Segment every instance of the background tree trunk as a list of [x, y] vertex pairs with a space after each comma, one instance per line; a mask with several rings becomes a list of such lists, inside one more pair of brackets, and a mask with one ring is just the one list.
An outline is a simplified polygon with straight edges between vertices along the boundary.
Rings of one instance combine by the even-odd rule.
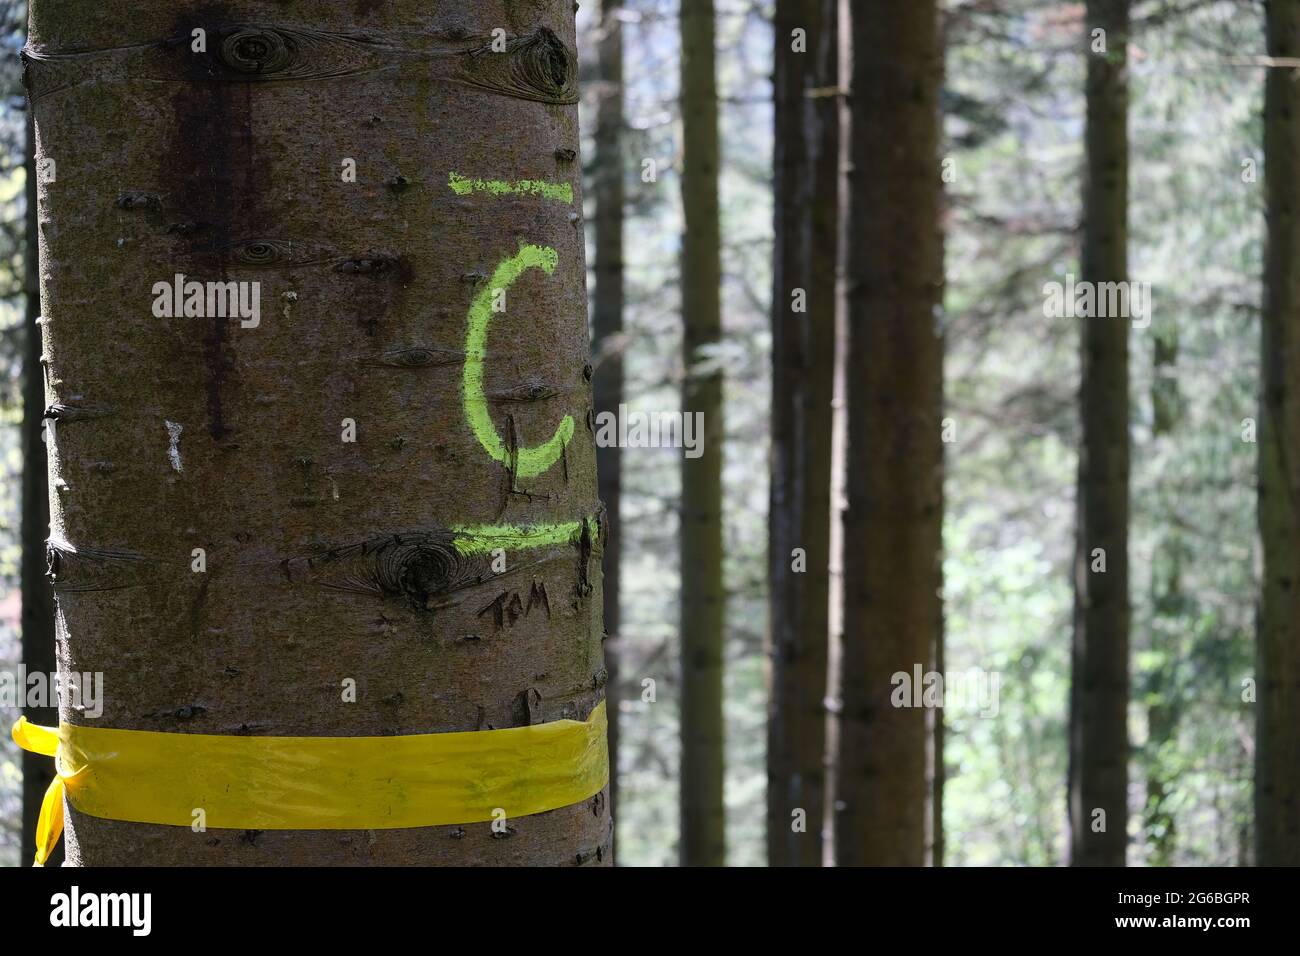
[[[624, 266], [623, 241], [625, 196], [622, 142], [624, 111], [621, 0], [601, 0], [598, 34], [598, 80], [594, 159], [595, 222], [594, 229], [593, 349], [596, 354], [594, 385], [595, 412], [617, 415], [624, 388], [623, 357]], [[600, 496], [610, 520], [603, 565], [604, 597], [605, 659], [609, 677], [606, 687], [611, 772], [610, 789], [611, 805], [617, 802], [620, 609], [621, 581], [620, 508], [621, 492], [621, 451], [616, 445], [597, 449]]]
[[[769, 514], [769, 565], [771, 596], [770, 653], [771, 678], [767, 758], [768, 864], [821, 866], [825, 790], [827, 669], [828, 665], [832, 414], [834, 373], [839, 160], [837, 0], [778, 0], [775, 15], [775, 120], [774, 165], [775, 245], [773, 307], [772, 481]], [[803, 831], [794, 830], [792, 815], [801, 809], [805, 815]], [[802, 567], [794, 570], [794, 549], [801, 551]], [[796, 29], [802, 31], [802, 47], [794, 49]]]
[[684, 865], [721, 865], [725, 860], [723, 681], [724, 620], [725, 602], [722, 568], [722, 478], [723, 402], [722, 375], [711, 350], [721, 340], [718, 104], [715, 73], [714, 6], [712, 0], [683, 0], [681, 7], [681, 105], [683, 136], [682, 195], [685, 225], [682, 247], [682, 294], [684, 379], [683, 411], [704, 415], [703, 455], [683, 461], [681, 518], [682, 620], [681, 797], [681, 857]]
[[[1262, 385], [1259, 437], [1259, 524], [1263, 550], [1263, 580], [1257, 655], [1258, 705], [1255, 771], [1256, 861], [1258, 865], [1300, 865], [1300, 507], [1300, 304], [1300, 180], [1300, 91], [1291, 68], [1267, 69], [1264, 125], [1268, 226], [1262, 326]], [[1300, 57], [1300, 1], [1270, 0], [1266, 5], [1268, 56]]]
[[[929, 766], [930, 770], [929, 794], [931, 802], [929, 839], [926, 863], [931, 866], [940, 867], [944, 865], [945, 843], [944, 814], [943, 810], [946, 769], [944, 761], [946, 732], [945, 723], [945, 712], [943, 708], [934, 708], [928, 711], [930, 742]], [[934, 670], [947, 679], [945, 647], [945, 621], [941, 610], [938, 628], [934, 636]]]
[[932, 839], [930, 713], [918, 706], [892, 707], [893, 674], [932, 673], [942, 621], [942, 339], [943, 243], [940, 229], [939, 100], [943, 69], [935, 1], [847, 3], [852, 42], [847, 248], [848, 394], [848, 508], [845, 518], [845, 614], [838, 780], [840, 810], [834, 827], [839, 865], [923, 865]]
[[[1152, 626], [1151, 641], [1157, 660], [1146, 676], [1143, 698], [1147, 700], [1147, 741], [1143, 749], [1147, 791], [1143, 816], [1152, 865], [1173, 866], [1176, 844], [1176, 818], [1172, 802], [1177, 782], [1167, 770], [1171, 751], [1176, 752], [1180, 714], [1179, 670], [1184, 653], [1182, 639], [1183, 623], [1191, 613], [1183, 592], [1182, 567], [1191, 556], [1176, 515], [1167, 514], [1155, 551], [1151, 585]], [[1179, 338], [1177, 325], [1172, 324], [1156, 335], [1153, 342], [1152, 437], [1154, 442], [1172, 442], [1180, 419], [1182, 402], [1178, 379]]]
[[[21, 447], [23, 463], [21, 536], [22, 658], [28, 672], [52, 673], [58, 670], [55, 651], [53, 596], [46, 574], [45, 545], [49, 529], [49, 507], [46, 448], [42, 440], [45, 391], [40, 324], [38, 215], [34, 132], [29, 110], [26, 123], [25, 189], [24, 282], [26, 324], [23, 351], [23, 418]], [[55, 771], [51, 759], [22, 751], [23, 784], [21, 854], [29, 854], [33, 848], [41, 803]], [[23, 716], [36, 724], [51, 725], [59, 721], [56, 707], [23, 707]], [[47, 866], [59, 866], [63, 856], [61, 844], [47, 862]]]
[[[1077, 490], [1077, 550], [1074, 569], [1075, 601], [1070, 718], [1069, 801], [1072, 865], [1125, 865], [1127, 807], [1129, 618], [1128, 550], [1129, 466], [1128, 317], [1082, 318], [1081, 440]], [[1095, 29], [1105, 30], [1105, 53], [1089, 52], [1087, 64], [1087, 120], [1081, 281], [1091, 283], [1127, 281], [1127, 47], [1129, 28], [1129, 0], [1088, 0], [1087, 21], [1089, 51]], [[1097, 549], [1104, 549], [1105, 571], [1092, 571]], [[1104, 830], [1094, 832], [1098, 811], [1104, 811]]]
[[[202, 2], [74, 3], [33, 0], [27, 66], [40, 158], [57, 160], [57, 183], [41, 184], [42, 293], [52, 439], [51, 552], [61, 658], [70, 670], [104, 672], [103, 726], [178, 733], [349, 736], [484, 730], [588, 716], [602, 698], [600, 550], [602, 544], [591, 415], [571, 2], [491, 0], [469, 6], [393, 0], [383, 4], [243, 3], [234, 21]], [[604, 792], [577, 805], [510, 820], [495, 840], [490, 824], [368, 831], [207, 831], [106, 820], [68, 812], [68, 857], [78, 864], [553, 864], [609, 861], [610, 817]], [[238, 318], [155, 318], [152, 287], [178, 272], [198, 281], [260, 281], [261, 324], [245, 328]], [[456, 548], [467, 527], [547, 526], [577, 521], [580, 531], [561, 544], [522, 550], [505, 534], [506, 572]], [[554, 250], [555, 271], [531, 267], [505, 286], [483, 350], [470, 344], [470, 306], [525, 242]], [[556, 452], [572, 436], [553, 463], [519, 454], [557, 434]], [[484, 368], [481, 398], [469, 382], [476, 361]], [[342, 441], [345, 418], [355, 421], [356, 442]], [[502, 192], [474, 178], [524, 185]], [[204, 549], [206, 571], [194, 571], [194, 549]], [[356, 702], [343, 702], [346, 680], [355, 680]]]

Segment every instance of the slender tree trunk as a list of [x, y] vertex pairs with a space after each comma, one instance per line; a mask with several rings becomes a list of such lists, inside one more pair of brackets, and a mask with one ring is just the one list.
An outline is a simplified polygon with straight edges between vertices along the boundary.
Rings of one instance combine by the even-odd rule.
[[[1291, 69], [1268, 69], [1265, 94], [1265, 150], [1268, 228], [1262, 330], [1262, 387], [1259, 436], [1258, 517], [1263, 549], [1263, 586], [1259, 612], [1257, 660], [1258, 699], [1255, 766], [1256, 864], [1300, 866], [1300, 506], [1300, 324], [1300, 179], [1300, 92]], [[1270, 0], [1266, 5], [1268, 54], [1272, 57], [1300, 57], [1300, 1]]]
[[[1129, 618], [1130, 614], [1127, 554], [1129, 476], [1128, 317], [1111, 316], [1082, 319], [1081, 444], [1077, 488], [1077, 549], [1074, 568], [1075, 598], [1069, 748], [1069, 809], [1072, 865], [1125, 865], [1127, 810]], [[1094, 30], [1104, 30], [1105, 52], [1089, 52], [1087, 67], [1087, 113], [1082, 282], [1127, 282], [1127, 84], [1128, 0], [1089, 0], [1087, 7], [1088, 44], [1095, 43]]]
[[829, 621], [830, 527], [839, 157], [837, 0], [778, 0], [775, 18], [775, 247], [773, 305], [772, 481], [769, 514], [769, 560], [771, 603], [770, 646], [771, 685], [768, 724], [768, 864], [821, 866], [825, 788], [826, 709]]
[[[1183, 594], [1182, 568], [1188, 546], [1176, 521], [1168, 520], [1157, 543], [1152, 572], [1153, 646], [1157, 661], [1146, 676], [1147, 740], [1145, 747], [1146, 793], [1144, 824], [1153, 865], [1172, 866], [1176, 844], [1176, 819], [1170, 802], [1175, 782], [1166, 775], [1166, 750], [1176, 745], [1180, 712], [1177, 674], [1181, 655], [1181, 634], [1186, 622], [1187, 604]], [[1171, 442], [1181, 415], [1181, 399], [1177, 376], [1179, 345], [1178, 328], [1172, 325], [1158, 333], [1153, 342], [1152, 435], [1155, 442]]]
[[[845, 622], [836, 841], [839, 865], [923, 865], [932, 839], [930, 714], [920, 704], [926, 677], [932, 674], [941, 626], [942, 442], [941, 438], [943, 241], [940, 228], [939, 101], [943, 67], [935, 0], [872, 0], [846, 4], [853, 43], [849, 119], [847, 318], [849, 331], [848, 380], [848, 510], [845, 517]], [[904, 675], [908, 686], [898, 687], [894, 675]]]
[[[927, 863], [934, 867], [943, 867], [945, 856], [944, 796], [946, 781], [945, 748], [946, 740], [945, 710], [940, 707], [931, 709], [928, 714], [931, 746], [930, 763], [930, 782], [931, 814]], [[935, 671], [946, 678], [946, 621], [941, 608], [937, 627], [933, 636]], [[948, 17], [940, 6], [940, 56], [946, 58]], [[944, 298], [941, 292], [939, 299], [940, 310], [944, 309]], [[940, 124], [940, 141], [944, 143], [941, 117]], [[946, 214], [942, 208], [944, 197], [941, 192], [941, 218]], [[940, 389], [942, 395], [944, 385], [941, 372]], [[941, 516], [940, 521], [940, 542], [943, 534]], [[942, 558], [939, 572], [942, 576]]]
[[[625, 197], [625, 167], [622, 146], [624, 92], [621, 14], [623, 0], [601, 0], [598, 45], [599, 68], [594, 156], [594, 184], [595, 204], [594, 237], [593, 348], [597, 357], [593, 388], [596, 412], [616, 415], [624, 396], [623, 339], [624, 286], [623, 237]], [[611, 771], [609, 791], [612, 805], [617, 802], [619, 671], [621, 571], [621, 457], [617, 444], [597, 449], [600, 497], [610, 520], [603, 565], [604, 591], [605, 659], [609, 677], [606, 687]]]
[[826, 721], [825, 796], [823, 803], [823, 866], [836, 866], [835, 818], [839, 787], [840, 722], [842, 715], [842, 677], [845, 628], [845, 592], [844, 561], [846, 538], [848, 439], [848, 296], [850, 264], [855, 257], [849, 248], [847, 207], [849, 184], [848, 170], [852, 168], [852, 142], [844, 132], [851, 126], [849, 90], [852, 86], [853, 38], [848, 27], [847, 0], [841, 0], [837, 6], [837, 85], [838, 89], [837, 226], [834, 365], [832, 393], [831, 529], [830, 536], [830, 599], [828, 613], [827, 717]]
[[721, 865], [725, 860], [723, 685], [723, 648], [725, 599], [722, 570], [722, 495], [723, 381], [712, 350], [721, 339], [718, 103], [715, 76], [714, 5], [712, 0], [683, 0], [681, 7], [681, 106], [683, 133], [682, 195], [685, 223], [682, 252], [683, 357], [685, 370], [683, 411], [703, 415], [703, 455], [683, 461], [681, 519], [682, 623], [682, 685], [681, 856], [684, 865]]
[[[41, 159], [57, 161], [57, 182], [41, 185], [42, 281], [52, 434], [52, 566], [61, 657], [69, 670], [104, 672], [105, 701], [97, 726], [182, 734], [356, 737], [479, 731], [589, 717], [603, 697], [600, 555], [605, 522], [598, 509], [578, 178], [573, 4], [566, 0], [437, 5], [411, 0], [375, 4], [245, 3], [234, 21], [200, 1], [70, 4], [33, 0], [26, 66]], [[610, 816], [604, 791], [574, 805], [490, 823], [370, 830], [229, 830], [121, 822], [68, 809], [68, 858], [80, 864], [547, 864], [609, 862]], [[166, 315], [174, 274], [199, 282], [237, 282], [258, 314]], [[86, 715], [64, 708], [63, 721], [91, 723]]]
[[[930, 762], [931, 776], [929, 790], [931, 801], [931, 814], [927, 863], [938, 868], [944, 865], [945, 843], [944, 815], [943, 811], [946, 776], [944, 759], [946, 732], [943, 708], [933, 708], [928, 712], [931, 747]], [[946, 676], [945, 637], [945, 621], [941, 618], [934, 640], [935, 672]]]
[[[21, 445], [23, 465], [21, 534], [22, 660], [29, 672], [53, 673], [58, 670], [55, 651], [53, 595], [46, 577], [46, 539], [49, 532], [49, 509], [46, 448], [42, 440], [45, 387], [40, 324], [39, 271], [39, 240], [34, 129], [28, 112], [25, 162], [26, 196], [24, 251], [24, 282], [26, 323], [23, 356], [23, 420]], [[22, 758], [23, 780], [22, 854], [30, 853], [34, 843], [40, 806], [55, 771], [51, 760], [24, 751]], [[25, 707], [22, 714], [31, 722], [46, 725], [57, 723], [58, 713], [55, 707]], [[61, 862], [62, 847], [47, 863], [53, 867]]]

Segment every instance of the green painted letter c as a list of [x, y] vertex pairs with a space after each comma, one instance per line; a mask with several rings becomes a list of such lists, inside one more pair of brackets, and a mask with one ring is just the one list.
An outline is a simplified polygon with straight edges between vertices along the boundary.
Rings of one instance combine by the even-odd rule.
[[503, 442], [491, 418], [483, 385], [484, 366], [488, 328], [493, 312], [492, 307], [494, 292], [509, 288], [523, 272], [530, 268], [538, 268], [551, 275], [559, 259], [554, 248], [534, 245], [522, 245], [517, 254], [504, 260], [498, 265], [489, 282], [474, 299], [469, 312], [463, 376], [463, 403], [468, 423], [483, 447], [493, 459], [512, 469], [519, 478], [530, 478], [545, 472], [559, 459], [574, 432], [574, 422], [572, 416], [565, 415], [550, 439], [539, 446], [510, 449]]

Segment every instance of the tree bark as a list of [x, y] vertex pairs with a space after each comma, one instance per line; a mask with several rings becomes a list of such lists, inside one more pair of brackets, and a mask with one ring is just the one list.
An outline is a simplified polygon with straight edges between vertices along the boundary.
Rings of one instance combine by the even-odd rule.
[[[1166, 773], [1166, 749], [1176, 748], [1181, 706], [1178, 676], [1182, 650], [1181, 634], [1189, 611], [1183, 590], [1182, 568], [1189, 549], [1178, 523], [1168, 514], [1156, 546], [1152, 570], [1151, 595], [1153, 624], [1151, 645], [1158, 658], [1146, 677], [1147, 740], [1143, 749], [1147, 791], [1143, 815], [1151, 865], [1173, 866], [1176, 844], [1176, 818], [1171, 800], [1177, 782]], [[1181, 417], [1182, 400], [1178, 382], [1179, 337], [1177, 326], [1158, 332], [1153, 342], [1152, 435], [1154, 442], [1171, 442]]]
[[[52, 674], [58, 670], [55, 649], [53, 595], [46, 577], [45, 543], [49, 530], [49, 509], [46, 447], [42, 440], [45, 390], [40, 323], [38, 214], [34, 131], [29, 111], [26, 122], [24, 271], [25, 333], [23, 352], [23, 418], [21, 444], [23, 465], [21, 535], [22, 660], [29, 673]], [[22, 756], [23, 786], [21, 853], [30, 853], [34, 844], [40, 807], [55, 770], [50, 759], [23, 751]], [[23, 715], [31, 722], [46, 725], [57, 723], [58, 713], [56, 707], [23, 707]], [[61, 846], [46, 864], [55, 867], [62, 862]]]
[[[1263, 552], [1263, 582], [1258, 625], [1257, 670], [1258, 692], [1255, 765], [1256, 864], [1267, 866], [1300, 866], [1300, 512], [1300, 316], [1300, 181], [1300, 92], [1291, 69], [1268, 68], [1265, 91], [1265, 162], [1267, 197], [1267, 239], [1262, 326], [1262, 386], [1259, 435], [1258, 516]], [[1300, 1], [1271, 0], [1266, 4], [1267, 46], [1270, 57], [1300, 57]]]
[[845, 518], [845, 616], [835, 856], [840, 865], [923, 865], [932, 839], [932, 715], [910, 698], [894, 707], [895, 675], [932, 674], [942, 623], [942, 341], [943, 241], [940, 227], [939, 102], [943, 65], [935, 1], [906, 2], [875, 1], [845, 4], [852, 41], [847, 224], [848, 422], [848, 508]]
[[[41, 185], [42, 295], [52, 438], [51, 551], [61, 658], [68, 670], [104, 672], [103, 727], [189, 734], [356, 737], [485, 730], [589, 716], [603, 695], [600, 557], [605, 522], [597, 507], [579, 179], [572, 3], [495, 0], [475, 4], [247, 2], [223, 10], [202, 2], [89, 3], [33, 0], [26, 68], [41, 158], [57, 160], [57, 182]], [[77, 864], [552, 864], [609, 862], [610, 818], [605, 792], [575, 805], [492, 824], [368, 830], [195, 831], [68, 813], [68, 858]], [[260, 282], [260, 321], [254, 328], [238, 317], [157, 318], [154, 286], [180, 273], [195, 281]], [[553, 543], [527, 548], [517, 529], [571, 527]], [[459, 546], [483, 539], [502, 542], [500, 557]], [[65, 707], [63, 721], [88, 721]]]
[[[1072, 865], [1124, 866], [1127, 837], [1127, 727], [1130, 606], [1127, 549], [1129, 494], [1128, 317], [1082, 318], [1081, 440], [1077, 490], [1077, 548], [1073, 573], [1075, 592], [1069, 751], [1069, 812]], [[1129, 28], [1129, 0], [1089, 0], [1087, 7], [1088, 44], [1095, 29], [1105, 30], [1105, 52], [1089, 52], [1087, 67], [1086, 165], [1083, 204], [1082, 282], [1127, 282], [1127, 47]]]
[[725, 861], [723, 682], [724, 592], [722, 570], [722, 496], [723, 382], [711, 349], [721, 340], [721, 263], [718, 182], [719, 155], [713, 0], [683, 0], [681, 7], [681, 105], [683, 136], [682, 198], [685, 222], [682, 250], [683, 412], [703, 415], [703, 454], [683, 461], [680, 547], [682, 585], [681, 858], [684, 865], [720, 865]]
[[[945, 855], [944, 792], [946, 780], [946, 767], [944, 762], [946, 731], [943, 708], [936, 708], [929, 711], [930, 752], [929, 757], [930, 778], [928, 791], [931, 798], [929, 840], [926, 863], [934, 867], [943, 867]], [[945, 622], [941, 614], [939, 624], [934, 637], [934, 657], [936, 673], [946, 676]]]
[[[772, 474], [769, 512], [770, 634], [770, 682], [767, 763], [767, 844], [769, 865], [822, 865], [825, 787], [827, 666], [828, 662], [833, 388], [834, 378], [839, 159], [837, 0], [778, 0], [775, 13], [774, 146], [775, 242], [773, 308]], [[796, 50], [796, 30], [802, 31], [802, 46]], [[795, 815], [802, 812], [802, 828], [796, 827]]]
[[[598, 45], [599, 68], [594, 146], [594, 233], [593, 350], [596, 354], [594, 385], [595, 412], [616, 414], [623, 399], [623, 314], [625, 305], [623, 247], [625, 192], [625, 166], [622, 148], [624, 92], [621, 13], [623, 0], [601, 0]], [[609, 792], [612, 805], [617, 802], [619, 671], [621, 571], [620, 501], [621, 497], [621, 450], [615, 445], [597, 449], [599, 493], [610, 522], [603, 561], [605, 653], [608, 681], [606, 687], [611, 772]]]

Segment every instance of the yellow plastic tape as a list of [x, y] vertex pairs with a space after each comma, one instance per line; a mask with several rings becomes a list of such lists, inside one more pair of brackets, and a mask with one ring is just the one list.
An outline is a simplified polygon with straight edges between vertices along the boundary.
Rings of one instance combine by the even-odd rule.
[[[35, 866], [43, 866], [61, 836], [64, 822], [64, 780], [57, 772], [44, 796], [38, 818], [36, 842]], [[55, 730], [30, 723], [21, 716], [12, 729], [13, 740], [24, 750], [46, 756], [57, 757], [59, 735]]]
[[31, 724], [21, 717], [13, 728], [13, 738], [24, 750], [55, 757], [58, 774], [46, 794], [38, 823], [36, 864], [42, 866], [62, 833], [64, 793], [78, 811], [100, 818], [190, 827], [200, 815], [208, 828], [259, 829], [389, 829], [477, 822], [535, 814], [577, 803], [598, 793], [609, 780], [605, 705], [602, 700], [586, 721], [566, 720], [500, 730], [372, 737], [293, 737], [225, 736], [126, 730], [61, 724], [57, 730]]

